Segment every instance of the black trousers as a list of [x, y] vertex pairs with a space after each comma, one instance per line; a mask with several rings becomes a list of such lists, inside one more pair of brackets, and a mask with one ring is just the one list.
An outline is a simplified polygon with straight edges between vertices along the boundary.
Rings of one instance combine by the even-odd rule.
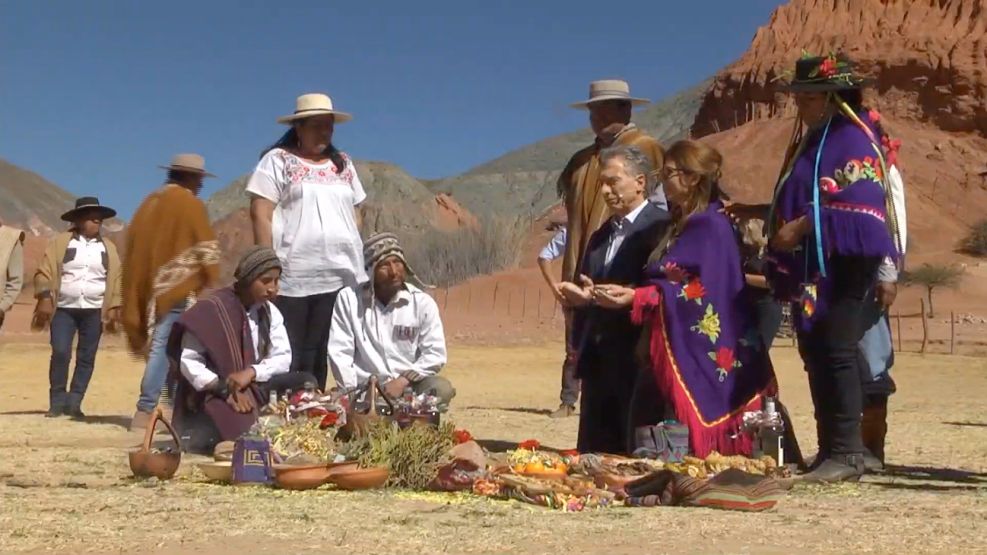
[[307, 372], [315, 377], [320, 389], [325, 390], [328, 375], [327, 344], [329, 338], [333, 309], [339, 291], [302, 297], [291, 297], [279, 296], [274, 302], [283, 315], [292, 353], [291, 371], [296, 372]]
[[799, 333], [799, 350], [808, 373], [810, 390], [815, 410], [820, 454], [860, 454], [864, 449], [861, 440], [861, 416], [863, 405], [863, 394], [861, 385], [862, 359], [859, 349], [859, 343], [866, 329], [865, 304], [875, 281], [880, 259], [859, 257], [835, 256], [829, 260], [829, 270], [833, 284], [833, 292], [827, 313], [814, 325], [812, 331]]
[[783, 318], [783, 312], [781, 304], [773, 298], [770, 292], [764, 291], [764, 293], [758, 292], [751, 295], [752, 303], [757, 316], [757, 326], [766, 348], [770, 349], [781, 325]]
[[[58, 308], [53, 315], [50, 326], [50, 342], [52, 350], [49, 369], [50, 393], [50, 409], [54, 411], [72, 409], [79, 409], [93, 373], [96, 354], [102, 333], [102, 309], [86, 309]], [[69, 366], [72, 356], [72, 346], [77, 333], [79, 338], [76, 349], [76, 363], [70, 387], [68, 383]]]
[[631, 368], [604, 367], [588, 376], [583, 375], [581, 382], [580, 417], [577, 444], [577, 450], [582, 453], [599, 453], [626, 454], [631, 443], [630, 426], [631, 401], [636, 376], [632, 375]]

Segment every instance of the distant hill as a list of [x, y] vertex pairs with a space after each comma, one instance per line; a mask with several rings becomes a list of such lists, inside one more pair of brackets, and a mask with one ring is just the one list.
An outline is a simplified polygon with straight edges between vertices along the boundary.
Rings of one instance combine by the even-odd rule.
[[65, 229], [65, 223], [61, 221], [60, 216], [74, 205], [74, 196], [35, 173], [0, 159], [0, 191], [2, 191], [2, 202], [0, 202], [0, 217], [6, 224], [29, 231], [35, 235], [45, 235], [53, 231]]
[[[430, 190], [450, 194], [467, 209], [478, 215], [494, 214], [509, 215], [525, 214], [538, 215], [556, 201], [556, 179], [571, 155], [594, 140], [593, 132], [588, 128], [548, 138], [508, 153], [459, 175], [432, 183]], [[686, 137], [710, 83], [705, 82], [636, 112], [633, 119], [636, 124], [665, 144]]]

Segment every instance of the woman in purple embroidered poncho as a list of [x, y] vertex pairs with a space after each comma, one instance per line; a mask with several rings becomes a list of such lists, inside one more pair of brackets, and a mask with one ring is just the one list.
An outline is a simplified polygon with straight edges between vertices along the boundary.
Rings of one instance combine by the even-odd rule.
[[[864, 81], [853, 74], [851, 61], [841, 54], [822, 57], [805, 57], [797, 62], [795, 76], [789, 87], [795, 94], [799, 118], [768, 217], [770, 239], [766, 273], [777, 299], [792, 303], [801, 354], [807, 369], [817, 424], [819, 454], [808, 479], [827, 482], [859, 478], [863, 471], [864, 448], [861, 442], [862, 399], [858, 344], [866, 330], [863, 311], [866, 298], [876, 281], [877, 269], [883, 260], [897, 258], [895, 219], [888, 214], [894, 208], [884, 186], [886, 170], [879, 128], [863, 108], [860, 88]], [[753, 207], [730, 208], [738, 214]]]
[[[751, 440], [739, 431], [744, 411], [760, 409], [762, 395], [775, 395], [777, 387], [770, 361], [753, 317], [753, 310], [743, 292], [745, 283], [737, 239], [729, 218], [722, 211], [718, 182], [722, 158], [716, 150], [695, 141], [678, 141], [668, 150], [663, 175], [666, 195], [673, 208], [673, 224], [650, 257], [646, 272], [646, 286], [633, 289], [617, 286], [598, 286], [594, 292], [599, 304], [610, 308], [631, 307], [633, 321], [647, 329], [649, 364], [641, 370], [634, 394], [631, 420], [651, 420], [630, 422], [632, 426], [652, 424], [664, 418], [660, 410], [670, 413], [689, 427], [690, 451], [702, 458], [714, 450], [726, 454], [751, 454]], [[647, 406], [657, 407], [649, 416]]]

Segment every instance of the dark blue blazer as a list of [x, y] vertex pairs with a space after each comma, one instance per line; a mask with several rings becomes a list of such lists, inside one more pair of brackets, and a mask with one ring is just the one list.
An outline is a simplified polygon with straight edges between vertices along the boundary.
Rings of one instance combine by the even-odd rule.
[[[610, 219], [590, 237], [585, 255], [576, 274], [586, 274], [597, 284], [615, 284], [633, 287], [642, 283], [648, 258], [665, 233], [670, 220], [668, 212], [648, 202], [632, 224], [609, 267], [605, 267], [606, 252], [613, 232], [614, 218]], [[585, 307], [575, 310], [572, 331], [572, 340], [579, 353], [576, 373], [582, 378], [588, 378], [605, 373], [627, 373], [632, 379], [635, 374], [635, 351], [641, 330], [630, 321], [630, 310], [613, 310], [596, 307]]]

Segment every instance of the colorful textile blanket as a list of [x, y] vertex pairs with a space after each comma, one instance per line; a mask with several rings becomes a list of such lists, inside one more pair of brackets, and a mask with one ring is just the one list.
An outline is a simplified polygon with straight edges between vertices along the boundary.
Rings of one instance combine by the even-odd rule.
[[690, 449], [701, 459], [714, 450], [727, 455], [751, 453], [751, 439], [740, 432], [743, 411], [760, 410], [761, 394], [776, 394], [774, 373], [747, 299], [742, 293], [744, 286], [739, 250], [733, 229], [719, 202], [714, 202], [703, 212], [689, 217], [682, 231], [663, 255], [645, 269], [649, 286], [637, 289], [632, 314], [635, 323], [648, 326], [651, 331], [649, 354], [658, 386], [666, 401], [672, 402], [678, 420], [689, 427]]
[[665, 470], [644, 477], [624, 487], [628, 494], [625, 505], [639, 507], [664, 506], [689, 506], [753, 512], [758, 512], [771, 509], [785, 496], [788, 486], [783, 482], [776, 479], [746, 473], [737, 469], [729, 469], [708, 480], [699, 479]]

